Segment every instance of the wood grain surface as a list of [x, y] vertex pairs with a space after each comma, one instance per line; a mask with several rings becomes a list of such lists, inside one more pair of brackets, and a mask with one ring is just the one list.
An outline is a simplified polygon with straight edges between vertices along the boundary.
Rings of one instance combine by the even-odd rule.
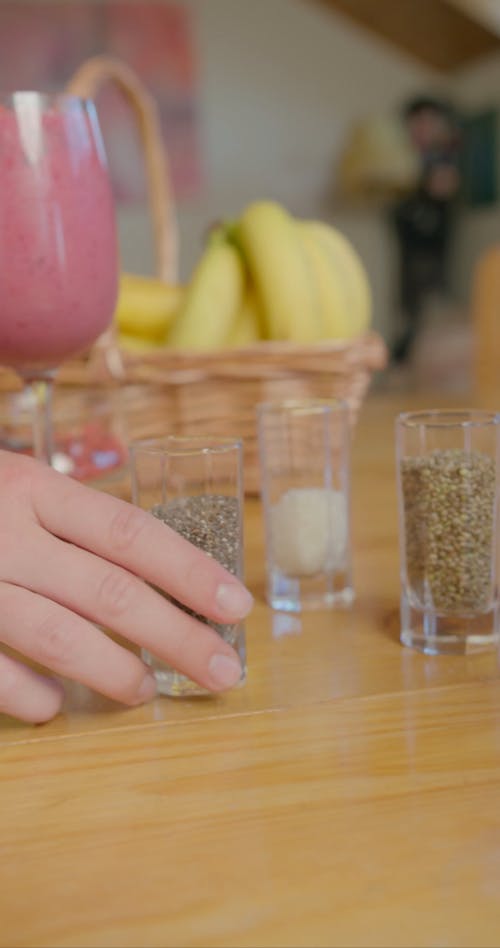
[[[5, 718], [0, 721], [1, 813], [0, 946], [331, 946], [500, 946], [500, 675], [497, 655], [428, 657], [401, 647], [398, 640], [398, 557], [392, 426], [397, 411], [418, 405], [414, 398], [372, 396], [363, 410], [353, 449], [353, 502], [356, 602], [350, 611], [310, 613], [301, 619], [272, 614], [263, 601], [262, 515], [257, 501], [248, 502], [246, 514], [247, 579], [258, 600], [247, 626], [249, 676], [246, 686], [223, 697], [188, 701], [160, 698], [144, 708], [125, 711], [75, 686], [68, 686], [66, 713], [46, 726], [33, 729]], [[162, 428], [159, 392], [151, 394], [148, 426]], [[109, 488], [126, 495], [126, 479]]]

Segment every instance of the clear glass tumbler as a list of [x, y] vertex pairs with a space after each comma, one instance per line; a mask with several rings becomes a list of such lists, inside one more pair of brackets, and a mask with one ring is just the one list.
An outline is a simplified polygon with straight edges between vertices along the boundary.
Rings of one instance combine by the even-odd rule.
[[[79, 390], [64, 386], [55, 385], [52, 407], [54, 426], [53, 450], [51, 464], [54, 469], [82, 481], [91, 482], [95, 485], [123, 475], [128, 463], [127, 408], [131, 401], [131, 395], [126, 386], [117, 389], [105, 386]], [[21, 392], [10, 392], [0, 393], [0, 449], [26, 454], [33, 454], [33, 416], [34, 408], [32, 392], [28, 389]]]
[[401, 585], [401, 642], [430, 654], [453, 653], [461, 654], [497, 648], [500, 638], [497, 579], [498, 561], [498, 508], [497, 501], [500, 439], [500, 415], [483, 411], [431, 411], [399, 415], [396, 424], [396, 446], [400, 531]]
[[[223, 438], [169, 436], [161, 439], [153, 439], [133, 442], [130, 450], [133, 502], [148, 511], [219, 562], [238, 578], [243, 579], [243, 482], [241, 441]], [[175, 696], [207, 694], [200, 686], [161, 661], [147, 651], [142, 651], [143, 660], [153, 669], [160, 694]], [[223, 624], [209, 622], [224, 640], [230, 643], [239, 655], [243, 667], [242, 683], [246, 677], [245, 623]], [[185, 606], [175, 604], [192, 614]], [[202, 616], [195, 616], [202, 621], [208, 621]]]
[[350, 431], [348, 406], [340, 400], [315, 399], [277, 403], [264, 403], [258, 406], [258, 428], [262, 499], [265, 525], [267, 557], [267, 600], [274, 609], [291, 612], [350, 604], [354, 597], [351, 563], [350, 520]]

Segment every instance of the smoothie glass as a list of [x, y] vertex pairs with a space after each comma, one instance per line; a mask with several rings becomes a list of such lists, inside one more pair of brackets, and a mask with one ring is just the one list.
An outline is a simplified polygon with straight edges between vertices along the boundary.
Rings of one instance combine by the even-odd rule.
[[0, 97], [0, 364], [14, 368], [34, 394], [34, 454], [50, 464], [52, 452], [51, 399], [54, 372], [65, 359], [87, 349], [110, 324], [116, 303], [118, 268], [115, 216], [106, 160], [94, 104], [66, 95], [47, 96], [34, 92], [18, 92]]

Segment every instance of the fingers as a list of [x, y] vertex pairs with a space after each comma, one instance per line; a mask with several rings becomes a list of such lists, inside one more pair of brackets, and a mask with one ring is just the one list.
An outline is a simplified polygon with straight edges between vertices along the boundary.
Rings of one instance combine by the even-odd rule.
[[[233, 686], [241, 678], [241, 667], [236, 653], [214, 630], [184, 613], [129, 571], [51, 536], [38, 527], [34, 532], [22, 563], [16, 565], [17, 579], [11, 578], [39, 595], [114, 631], [148, 650], [207, 689], [217, 691]], [[86, 652], [84, 657], [78, 655], [78, 663], [86, 660], [93, 672], [92, 687], [102, 691], [97, 665], [108, 668], [106, 675], [107, 682], [112, 661], [111, 647], [117, 647], [90, 627], [78, 650]], [[55, 640], [63, 636], [50, 627], [45, 632]], [[75, 677], [71, 668], [65, 667], [64, 674]], [[30, 640], [22, 649], [33, 648]], [[45, 657], [42, 662], [55, 668]], [[70, 636], [66, 622], [64, 635]], [[72, 658], [75, 665], [77, 657], [73, 651]], [[61, 643], [67, 649], [69, 641]], [[115, 675], [121, 671], [115, 666]], [[16, 629], [16, 642], [20, 635]]]
[[251, 595], [240, 582], [219, 564], [194, 547], [164, 524], [140, 509], [103, 493], [97, 492], [49, 470], [41, 470], [34, 482], [33, 501], [40, 523], [51, 533], [124, 567], [171, 594], [176, 599], [210, 619], [221, 622], [235, 622], [249, 613], [253, 602]]
[[[219, 565], [148, 514], [104, 494], [89, 489], [29, 460], [24, 466], [22, 512], [31, 511], [21, 531], [10, 523], [6, 535], [0, 585], [0, 640], [43, 665], [125, 704], [135, 704], [152, 696], [156, 686], [140, 659], [96, 629], [92, 622], [104, 625], [148, 650], [207, 689], [215, 692], [235, 685], [241, 676], [241, 665], [235, 652], [215, 631], [180, 610], [144, 583], [140, 575], [196, 611], [224, 624], [235, 622], [247, 611], [251, 598], [242, 585]], [[4, 523], [9, 518], [12, 504], [6, 504]]]
[[[6, 583], [0, 583], [0, 639], [17, 651], [59, 674], [73, 679], [113, 699], [129, 705], [136, 705], [151, 699], [156, 691], [154, 679], [137, 656], [115, 643], [90, 623], [61, 606], [25, 589]], [[47, 683], [39, 679], [38, 690], [30, 705], [23, 685], [25, 669], [21, 666], [11, 674], [19, 676], [19, 707], [37, 708], [43, 697], [39, 692]], [[47, 718], [58, 710], [53, 701], [52, 708], [48, 709]], [[16, 688], [7, 682], [7, 691], [12, 695]], [[2, 692], [1, 671], [0, 667], [0, 701]]]
[[0, 712], [30, 723], [42, 723], [51, 719], [58, 713], [61, 708], [64, 696], [63, 687], [55, 680], [42, 677], [26, 666], [12, 658], [0, 652]]

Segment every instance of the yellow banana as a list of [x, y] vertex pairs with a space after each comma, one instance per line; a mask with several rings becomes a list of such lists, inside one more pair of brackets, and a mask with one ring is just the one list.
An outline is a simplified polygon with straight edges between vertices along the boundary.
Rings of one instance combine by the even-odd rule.
[[321, 339], [321, 324], [318, 299], [312, 271], [302, 246], [294, 220], [288, 212], [277, 203], [263, 201], [250, 204], [234, 227], [234, 238], [242, 249], [262, 307], [268, 335], [274, 339], [291, 340], [302, 343], [309, 343]]
[[164, 340], [168, 328], [171, 323], [180, 304], [184, 291], [180, 286], [170, 285], [158, 279], [123, 272], [120, 278], [119, 292], [115, 316], [115, 321], [119, 331], [127, 336], [135, 336], [160, 342]]
[[220, 231], [212, 235], [187, 287], [184, 299], [167, 338], [167, 345], [176, 348], [208, 350], [223, 346], [236, 315], [242, 306], [246, 276], [240, 252]]
[[334, 227], [319, 221], [304, 222], [305, 226], [314, 237], [319, 245], [327, 255], [338, 280], [342, 282], [346, 299], [347, 313], [349, 321], [348, 335], [353, 336], [361, 334], [369, 328], [372, 316], [372, 299], [370, 286], [365, 268], [357, 252], [347, 238]]
[[321, 316], [323, 338], [332, 338], [343, 339], [353, 335], [352, 326], [352, 317], [349, 311], [349, 295], [346, 290], [345, 281], [338, 273], [338, 266], [333, 263], [330, 254], [308, 222], [297, 221], [297, 226], [300, 238], [314, 275], [318, 291]]
[[128, 334], [120, 332], [118, 335], [118, 341], [121, 348], [126, 351], [133, 352], [143, 353], [160, 349], [164, 349], [164, 342], [143, 337]]
[[252, 287], [248, 287], [245, 293], [242, 305], [229, 332], [225, 345], [229, 348], [241, 348], [252, 344], [262, 339], [261, 328], [262, 317], [259, 311], [259, 306], [254, 289]]

